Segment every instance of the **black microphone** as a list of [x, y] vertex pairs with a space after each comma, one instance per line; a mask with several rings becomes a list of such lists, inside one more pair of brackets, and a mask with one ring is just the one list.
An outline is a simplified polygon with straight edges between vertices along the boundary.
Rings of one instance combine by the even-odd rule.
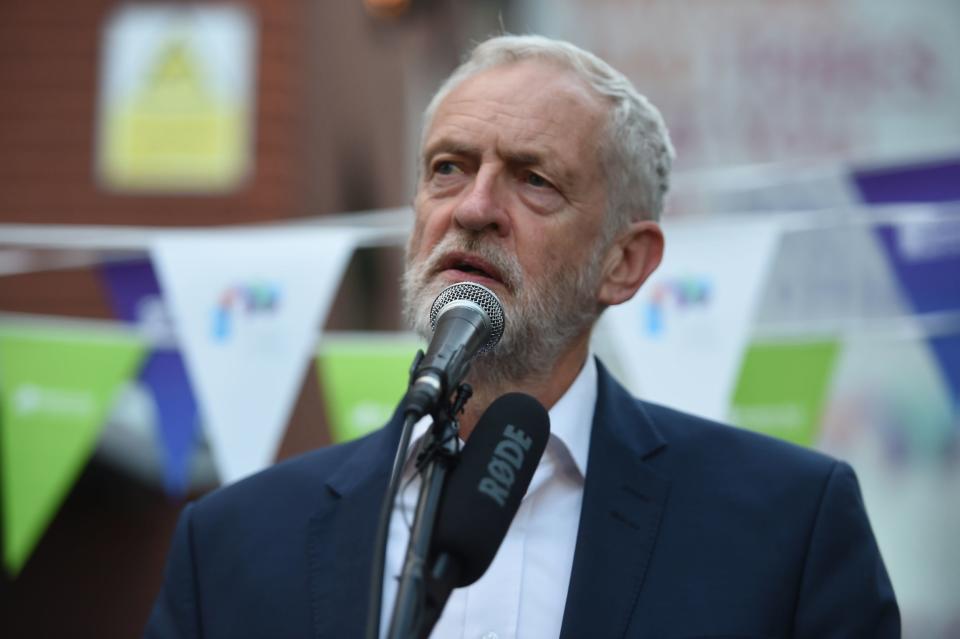
[[462, 381], [468, 370], [471, 360], [478, 354], [492, 349], [501, 338], [504, 328], [504, 315], [501, 303], [494, 293], [482, 285], [470, 282], [461, 282], [445, 288], [435, 300], [430, 312], [431, 325], [434, 331], [426, 354], [419, 362], [410, 387], [403, 401], [404, 413], [413, 413], [418, 417], [428, 413]]
[[469, 585], [478, 580], [492, 563], [527, 490], [547, 444], [550, 432], [549, 414], [539, 401], [524, 393], [508, 393], [495, 400], [481, 417], [464, 447], [458, 464], [450, 474], [439, 506], [431, 548], [432, 561], [427, 587], [426, 634], [433, 627], [452, 589]]

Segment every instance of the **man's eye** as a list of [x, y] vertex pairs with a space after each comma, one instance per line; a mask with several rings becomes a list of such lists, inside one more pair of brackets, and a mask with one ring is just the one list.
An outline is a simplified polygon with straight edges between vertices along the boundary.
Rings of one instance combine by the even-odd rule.
[[533, 172], [527, 172], [525, 179], [526, 183], [534, 187], [541, 188], [552, 187], [552, 184], [547, 180], [538, 174]]
[[442, 175], [451, 175], [458, 171], [457, 166], [453, 162], [449, 161], [440, 161], [435, 164], [434, 169], [434, 173]]

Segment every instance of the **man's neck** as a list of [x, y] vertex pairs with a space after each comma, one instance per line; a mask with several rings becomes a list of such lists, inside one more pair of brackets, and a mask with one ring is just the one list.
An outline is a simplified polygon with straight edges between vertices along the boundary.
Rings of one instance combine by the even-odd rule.
[[570, 387], [579, 373], [587, 357], [589, 340], [589, 333], [576, 340], [572, 346], [559, 356], [552, 366], [543, 375], [520, 380], [513, 380], [498, 384], [475, 385], [473, 395], [467, 403], [464, 412], [460, 418], [460, 435], [462, 439], [467, 440], [480, 417], [495, 399], [508, 392], [523, 392], [535, 398], [548, 410], [557, 402]]

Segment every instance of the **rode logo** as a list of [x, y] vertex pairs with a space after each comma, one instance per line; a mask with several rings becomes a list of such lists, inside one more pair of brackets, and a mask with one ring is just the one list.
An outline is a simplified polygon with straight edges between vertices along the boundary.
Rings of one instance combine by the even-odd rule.
[[516, 478], [516, 472], [522, 468], [526, 454], [532, 445], [532, 439], [521, 430], [507, 423], [504, 429], [503, 438], [495, 447], [491, 461], [487, 464], [487, 474], [480, 480], [478, 488], [481, 493], [488, 496], [501, 507], [505, 506], [506, 501]]

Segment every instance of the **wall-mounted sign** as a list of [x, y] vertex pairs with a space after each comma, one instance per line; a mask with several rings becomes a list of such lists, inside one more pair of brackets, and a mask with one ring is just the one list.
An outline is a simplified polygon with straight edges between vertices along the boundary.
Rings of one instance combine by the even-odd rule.
[[235, 6], [127, 5], [109, 16], [104, 32], [96, 155], [98, 178], [107, 189], [123, 191], [183, 192], [224, 192], [235, 188], [253, 171], [253, 130], [256, 34], [254, 18], [247, 9]]

